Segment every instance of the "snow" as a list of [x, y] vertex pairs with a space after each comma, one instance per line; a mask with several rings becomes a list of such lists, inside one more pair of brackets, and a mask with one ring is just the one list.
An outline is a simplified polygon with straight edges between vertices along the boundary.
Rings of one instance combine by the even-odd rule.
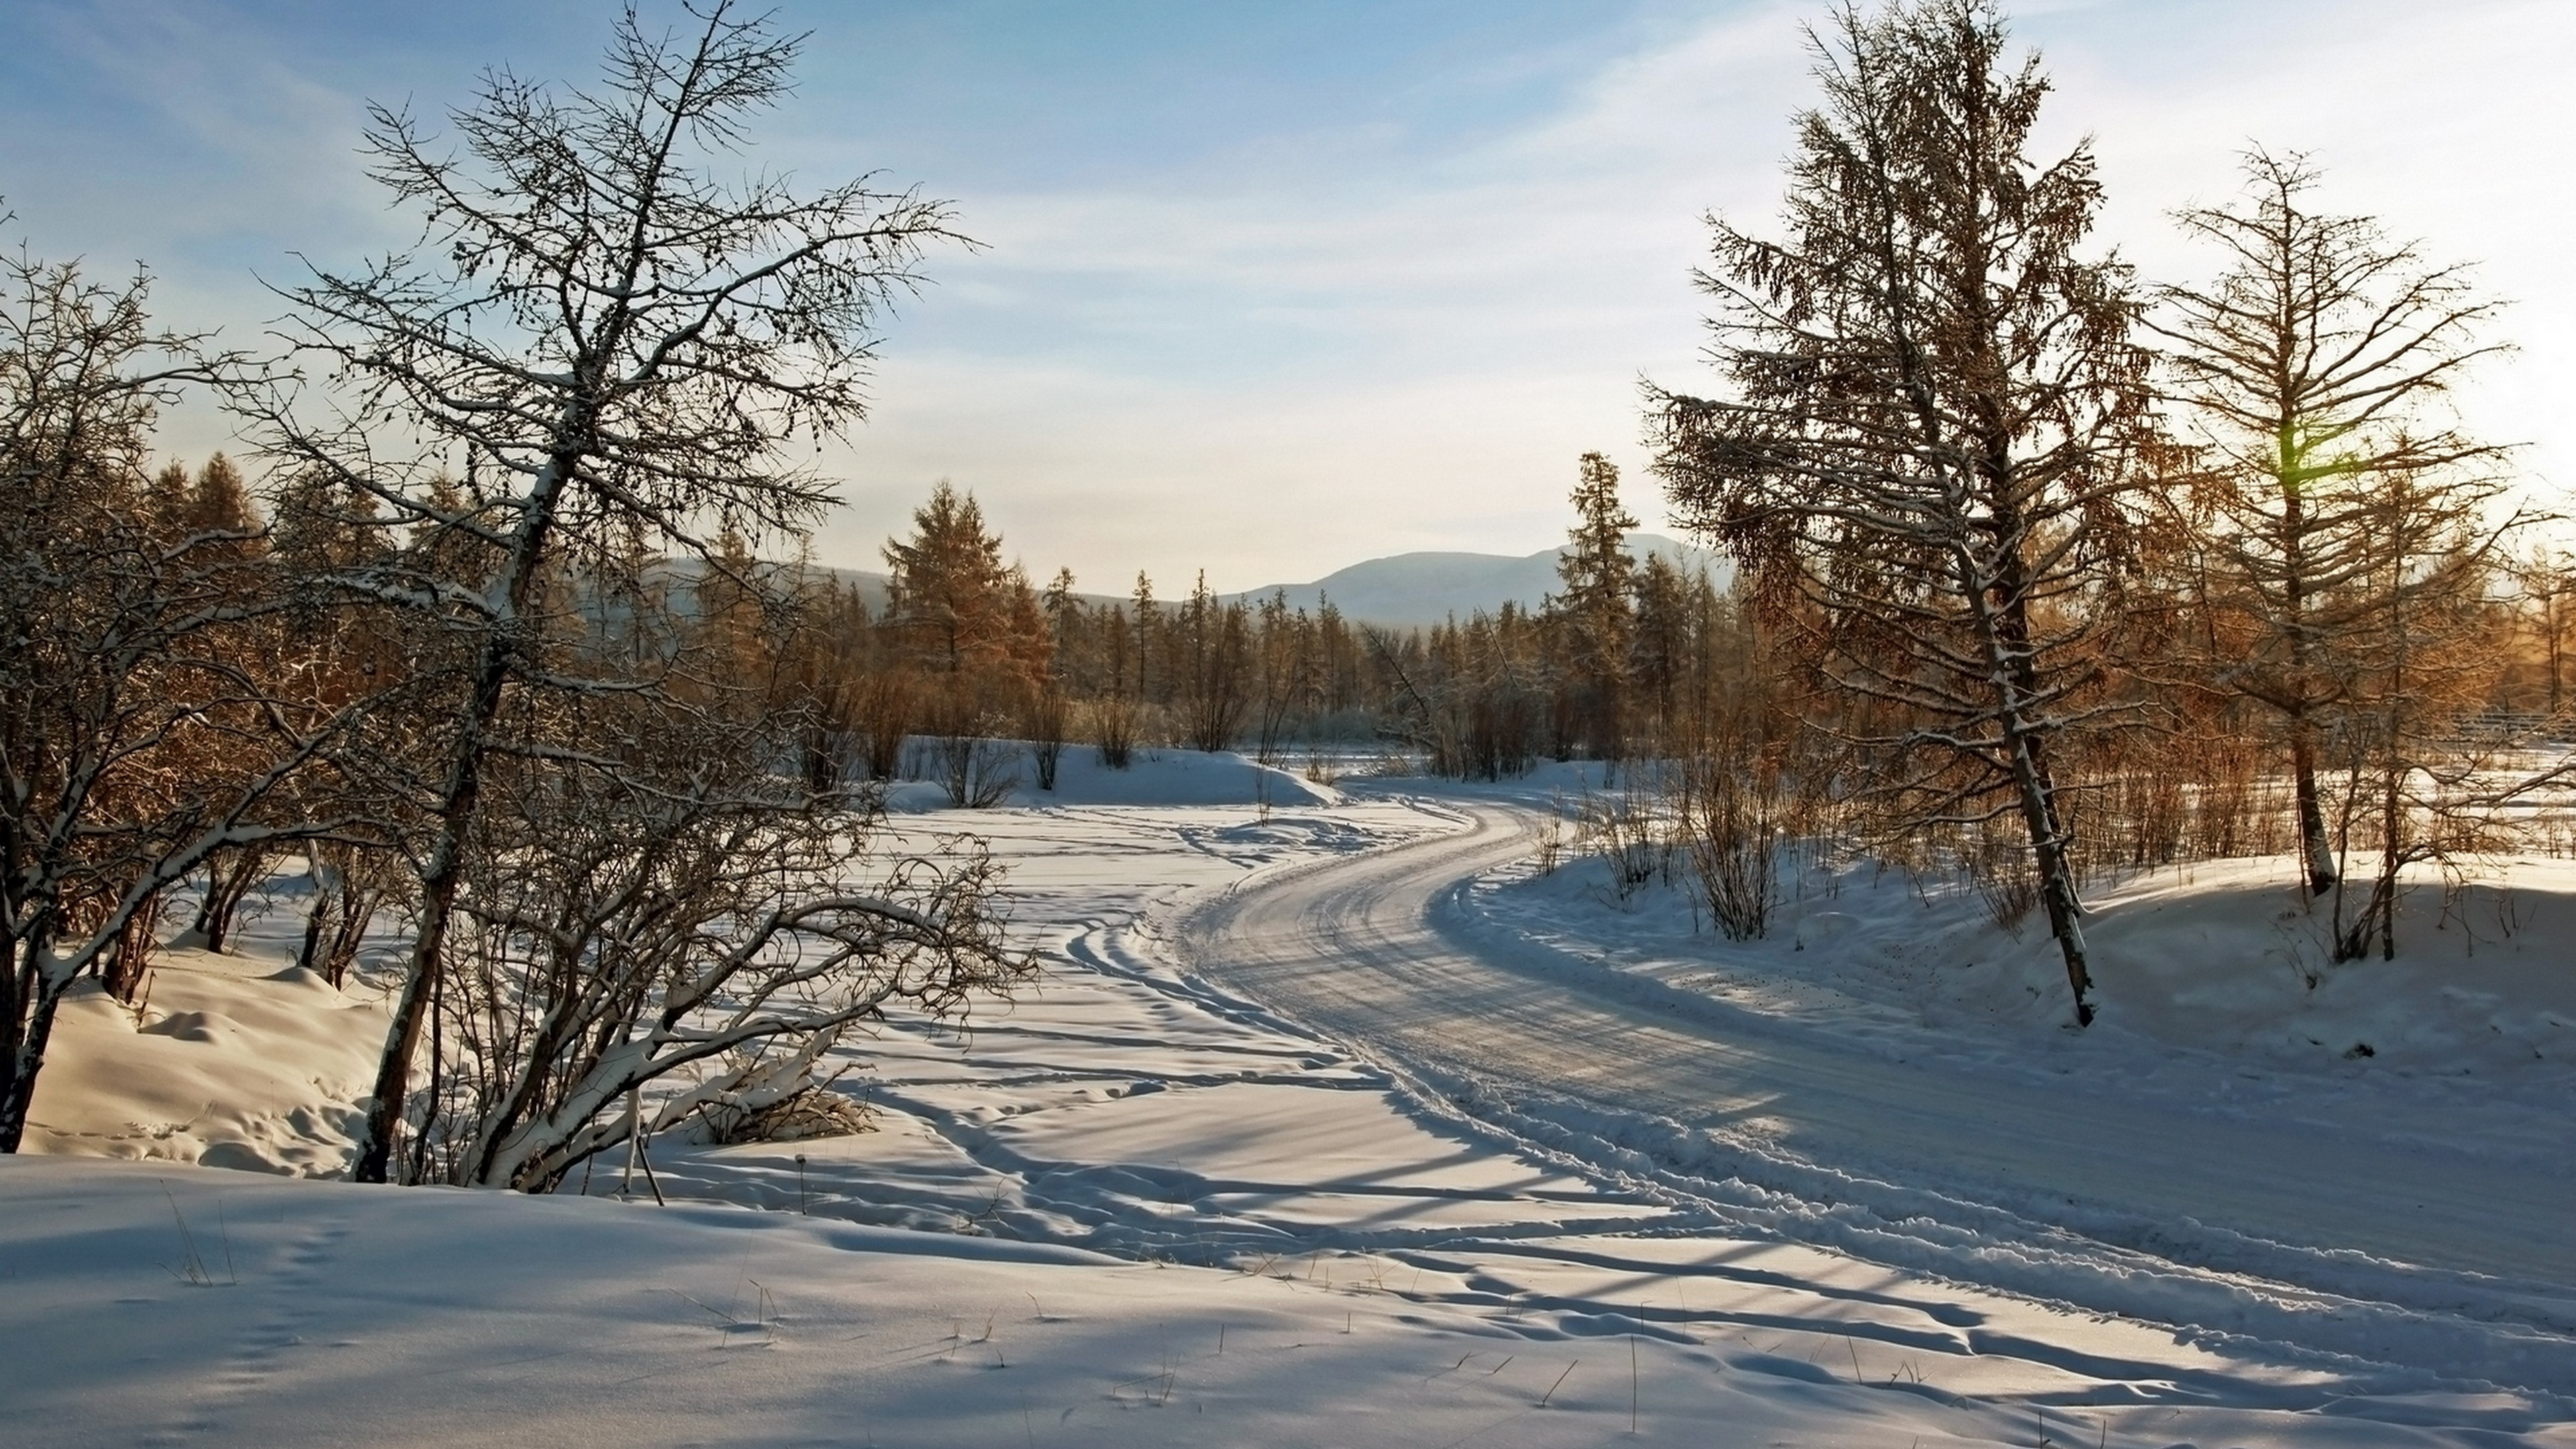
[[308, 1175], [342, 1168], [362, 1120], [352, 1105], [370, 1090], [388, 1019], [381, 1003], [368, 996], [342, 993], [313, 973], [280, 963], [293, 955], [277, 941], [285, 923], [263, 922], [251, 952], [235, 956], [168, 948], [157, 953], [141, 1012], [114, 1001], [94, 979], [77, 982], [63, 1004], [32, 1110], [24, 1150], [178, 1162]]
[[1816, 866], [1784, 851], [1784, 895], [1767, 939], [1730, 944], [1703, 926], [1686, 890], [1657, 880], [1621, 901], [1601, 860], [1576, 861], [1548, 874], [1523, 861], [1478, 879], [1479, 916], [1508, 934], [1583, 955], [1616, 972], [1774, 1020], [1829, 1026], [1839, 1039], [1889, 1055], [1977, 1060], [1998, 1070], [2051, 1073], [2078, 1059], [2091, 1078], [2116, 1078], [2124, 1095], [2153, 1094], [2173, 1108], [2247, 1117], [2290, 1111], [2368, 1119], [2377, 1134], [2457, 1147], [2470, 1136], [2482, 1155], [2573, 1168], [2564, 1105], [2576, 1091], [2576, 861], [2536, 858], [2484, 862], [2476, 882], [2448, 888], [2429, 866], [2405, 878], [2397, 959], [2332, 963], [2324, 905], [2304, 900], [2298, 863], [2289, 857], [2214, 862], [2129, 874], [2091, 890], [2085, 933], [2100, 999], [2098, 1026], [2079, 1037], [2067, 1033], [2063, 966], [2042, 920], [1999, 928], [1973, 890], [1860, 865]]
[[[2576, 1445], [2576, 1271], [2564, 1270], [2565, 1080], [2549, 1022], [2564, 1019], [2572, 878], [2543, 861], [2515, 866], [2516, 935], [2468, 938], [2411, 918], [2400, 962], [2335, 968], [2314, 991], [2259, 952], [2295, 938], [2271, 864], [2142, 877], [2107, 895], [2095, 927], [2106, 1019], [2083, 1037], [2062, 1031], [2041, 933], [2002, 934], [1966, 899], [1852, 872], [1811, 876], [1775, 939], [1738, 946], [1692, 931], [1687, 901], [1658, 888], [1621, 903], [1583, 863], [1541, 876], [1509, 833], [1538, 795], [1406, 781], [1253, 799], [1250, 762], [1163, 752], [1113, 780], [1076, 747], [1048, 804], [894, 816], [918, 840], [971, 827], [1012, 867], [1017, 929], [1049, 959], [1036, 987], [952, 1024], [898, 1021], [852, 1049], [876, 1131], [801, 1143], [654, 1147], [660, 1207], [613, 1157], [559, 1198], [330, 1182], [383, 1021], [373, 987], [341, 992], [287, 970], [293, 880], [234, 957], [165, 952], [144, 1018], [86, 996], [65, 1012], [24, 1154], [0, 1172], [0, 1443], [523, 1443], [562, 1433], [633, 1443], [1555, 1445], [1634, 1437], [1669, 1444]], [[2144, 1232], [2128, 1179], [2101, 1167], [2105, 1198], [2054, 1209], [1869, 1137], [1835, 1138], [1785, 1081], [1750, 1084], [1707, 1122], [1644, 1109], [1664, 1050], [1643, 1030], [1591, 1069], [1530, 1081], [1480, 1045], [1518, 1023], [1469, 994], [1417, 1021], [1338, 1017], [1323, 978], [1263, 974], [1234, 954], [1228, 923], [1324, 941], [1383, 915], [1417, 965], [1454, 950], [1505, 974], [1481, 989], [1650, 1005], [1685, 1053], [1798, 1065], [1793, 1047], [1846, 1073], [1943, 1071], [1969, 1095], [1921, 1102], [1926, 1118], [2116, 1096], [2185, 1140], [2292, 1114], [2331, 1138], [2367, 1118], [2409, 1165], [2535, 1184], [2559, 1216], [2499, 1199], [2502, 1238], [2557, 1226], [2514, 1277], [2166, 1217]], [[1592, 1050], [1571, 1016], [1557, 1045]]]
[[[1815, 1325], [1714, 1336], [1677, 1332], [1648, 1303], [1642, 1330], [1615, 1310], [1586, 1316], [1551, 1306], [1586, 1287], [1637, 1288], [1632, 1274], [1590, 1286], [1538, 1278], [1516, 1319], [1420, 1299], [1422, 1271], [1339, 1257], [1232, 1272], [1096, 1260], [1055, 1248], [851, 1226], [822, 1217], [281, 1182], [37, 1158], [0, 1166], [10, 1208], [0, 1227], [13, 1327], [0, 1439], [63, 1446], [188, 1442], [522, 1444], [565, 1433], [612, 1443], [1110, 1444], [1593, 1443], [1628, 1429], [1632, 1381], [1639, 1441], [1763, 1443], [2025, 1443], [2044, 1420], [2069, 1439], [2110, 1418], [2114, 1443], [2158, 1442], [2119, 1427], [2186, 1413], [1953, 1400], [1938, 1350], [1905, 1351]], [[2322, 1422], [2343, 1443], [2441, 1443], [2405, 1426]], [[211, 1268], [211, 1287], [173, 1277], [192, 1240]], [[1729, 1295], [1718, 1277], [1696, 1290], [1713, 1307]]]

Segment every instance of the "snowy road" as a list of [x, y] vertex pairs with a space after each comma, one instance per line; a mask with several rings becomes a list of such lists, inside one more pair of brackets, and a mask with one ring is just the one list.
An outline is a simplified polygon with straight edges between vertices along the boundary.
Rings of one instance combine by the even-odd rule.
[[2081, 1306], [2375, 1359], [2409, 1342], [2414, 1361], [2513, 1363], [2526, 1384], [2576, 1385], [2576, 1265], [2568, 1182], [2561, 1170], [2391, 1142], [2367, 1120], [2266, 1122], [2123, 1098], [2123, 1083], [1854, 1050], [1825, 1031], [1604, 972], [1477, 916], [1465, 886], [1477, 873], [1528, 854], [1535, 813], [1516, 804], [1460, 801], [1471, 829], [1252, 883], [1193, 912], [1181, 940], [1196, 969], [1424, 1080], [1510, 1130], [1709, 1199], [1713, 1215], [1917, 1269], [2070, 1299]]

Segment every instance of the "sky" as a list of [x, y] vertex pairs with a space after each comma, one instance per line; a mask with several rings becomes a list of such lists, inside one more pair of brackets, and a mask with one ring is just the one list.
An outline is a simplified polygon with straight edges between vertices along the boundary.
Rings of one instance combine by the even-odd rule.
[[[950, 201], [976, 248], [932, 255], [929, 286], [886, 321], [869, 420], [821, 459], [847, 501], [815, 536], [823, 561], [868, 568], [939, 478], [972, 491], [1033, 575], [1069, 565], [1086, 588], [1122, 593], [1144, 569], [1169, 596], [1202, 570], [1220, 591], [1308, 580], [1360, 559], [1422, 548], [1527, 554], [1562, 540], [1578, 454], [1599, 449], [1624, 468], [1628, 505], [1651, 529], [1665, 520], [1641, 435], [1640, 383], [1713, 391], [1690, 269], [1704, 258], [1708, 212], [1760, 230], [1776, 212], [1791, 115], [1814, 98], [1800, 29], [1825, 7], [1777, 0], [1320, 0], [1316, 3], [862, 3], [780, 0], [780, 23], [811, 32], [795, 98], [760, 125], [756, 156], [818, 187], [866, 172]], [[2057, 84], [2044, 132], [2056, 150], [2092, 136], [2109, 193], [2100, 236], [2155, 279], [2198, 280], [2212, 262], [2175, 236], [2170, 211], [2229, 200], [2247, 143], [2311, 152], [2328, 175], [2320, 207], [2371, 214], [2512, 304], [2495, 332], [2518, 350], [2483, 367], [2458, 402], [2473, 429], [2515, 443], [2532, 498], [2560, 510], [2576, 477], [2576, 279], [2564, 261], [2576, 203], [2561, 87], [2576, 59], [2576, 5], [2556, 0], [2043, 0], [2014, 7], [2016, 38], [2038, 49]], [[160, 318], [256, 348], [283, 306], [263, 288], [405, 244], [411, 226], [364, 176], [355, 141], [369, 99], [433, 115], [465, 100], [480, 68], [588, 83], [615, 7], [553, 0], [5, 0], [0, 29], [0, 240], [109, 271], [148, 265]], [[198, 405], [166, 420], [166, 449], [192, 459], [228, 442], [230, 423]], [[647, 19], [683, 19], [676, 3], [650, 0]]]

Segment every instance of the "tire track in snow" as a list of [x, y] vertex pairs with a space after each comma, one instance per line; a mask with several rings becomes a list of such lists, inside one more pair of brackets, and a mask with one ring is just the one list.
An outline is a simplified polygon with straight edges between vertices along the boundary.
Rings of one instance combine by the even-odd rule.
[[[1612, 975], [1469, 917], [1461, 884], [1528, 851], [1529, 811], [1478, 802], [1468, 832], [1256, 878], [1182, 913], [1173, 935], [1181, 966], [1215, 982], [1196, 995], [1353, 1046], [1410, 1085], [1430, 1115], [1469, 1118], [1523, 1141], [1541, 1156], [1660, 1193], [1715, 1228], [1782, 1237], [1964, 1282], [2176, 1327], [2209, 1343], [2248, 1339], [2317, 1355], [2388, 1390], [2467, 1381], [2576, 1393], [2576, 1243], [2569, 1242], [2563, 1184], [2545, 1175], [2286, 1125], [2205, 1120], [2099, 1091], [2051, 1093], [1996, 1073], [1837, 1050], [1830, 1036], [1769, 1021], [1736, 1023], [1661, 984]], [[2389, 1362], [2442, 1365], [2441, 1370], [2376, 1370]]]

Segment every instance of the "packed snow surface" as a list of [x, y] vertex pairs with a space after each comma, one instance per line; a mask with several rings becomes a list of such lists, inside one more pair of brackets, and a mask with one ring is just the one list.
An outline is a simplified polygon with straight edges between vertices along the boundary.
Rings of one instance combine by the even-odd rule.
[[2576, 882], [2544, 861], [2513, 865], [2507, 895], [2410, 898], [2398, 962], [2325, 967], [2277, 867], [2258, 863], [2138, 877], [2104, 892], [2094, 924], [2104, 1021], [2070, 1033], [2043, 930], [1997, 930], [1971, 893], [1845, 868], [1794, 869], [1771, 936], [1741, 945], [1695, 929], [1687, 891], [1657, 883], [1622, 896], [1598, 862], [1532, 863], [1545, 791], [1292, 781], [1240, 761], [1168, 752], [1128, 773], [1069, 770], [1053, 803], [895, 817], [915, 839], [971, 828], [1013, 867], [1015, 925], [1049, 962], [1038, 984], [959, 1023], [896, 1022], [853, 1054], [875, 1132], [732, 1148], [656, 1143], [649, 1179], [613, 1157], [557, 1199], [332, 1183], [383, 1019], [376, 986], [340, 992], [284, 969], [299, 884], [286, 876], [236, 954], [166, 953], [143, 1011], [85, 997], [59, 1030], [26, 1154], [0, 1167], [0, 1444], [526, 1443], [562, 1433], [632, 1443], [1471, 1445], [1668, 1444], [2576, 1445], [2576, 1248], [2569, 1244], [2568, 1003]]

